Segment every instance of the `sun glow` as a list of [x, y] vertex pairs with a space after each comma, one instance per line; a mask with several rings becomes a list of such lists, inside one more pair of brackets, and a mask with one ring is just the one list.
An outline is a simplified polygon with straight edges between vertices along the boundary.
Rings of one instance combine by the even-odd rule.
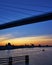
[[32, 43], [36, 45], [40, 44], [44, 45], [49, 44], [47, 45], [52, 45], [52, 35], [44, 36], [31, 36], [18, 38], [12, 38], [12, 36], [11, 35], [7, 35], [5, 36], [1, 36], [0, 39], [0, 45], [4, 45], [8, 43], [9, 42], [13, 45], [20, 45], [31, 44]]

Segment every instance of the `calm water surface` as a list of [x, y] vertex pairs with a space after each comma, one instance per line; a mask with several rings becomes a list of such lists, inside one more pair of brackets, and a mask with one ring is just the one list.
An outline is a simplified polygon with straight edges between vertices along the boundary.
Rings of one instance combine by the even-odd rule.
[[[3, 58], [12, 57], [10, 56], [14, 57], [24, 55], [29, 55], [30, 60], [29, 63], [30, 61], [29, 65], [52, 65], [52, 47], [48, 47], [50, 48], [30, 48], [18, 49], [10, 50], [6, 50], [0, 51], [0, 58]], [[42, 51], [42, 49], [45, 49], [45, 51]], [[19, 65], [20, 65], [20, 64], [19, 63]], [[22, 65], [22, 64], [21, 63], [21, 65]]]

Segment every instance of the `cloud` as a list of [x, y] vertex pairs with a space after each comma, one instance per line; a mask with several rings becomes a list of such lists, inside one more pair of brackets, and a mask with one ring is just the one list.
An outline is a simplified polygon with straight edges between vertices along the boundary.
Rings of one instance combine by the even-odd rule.
[[35, 36], [35, 38], [42, 39], [52, 39], [52, 35], [43, 35], [39, 36]]
[[3, 35], [0, 35], [0, 42], [3, 41], [16, 38], [22, 37], [26, 34], [23, 34], [18, 32], [14, 32], [12, 33], [7, 34]]
[[37, 44], [47, 44], [52, 45], [52, 35], [47, 35], [35, 36], [32, 35], [32, 36], [18, 37], [14, 37], [16, 36], [12, 34], [6, 34], [8, 35], [4, 35], [0, 36], [0, 46], [2, 42], [2, 46], [3, 45], [9, 42], [12, 44], [17, 45], [24, 44], [28, 43], [28, 44], [32, 43]]
[[13, 35], [11, 34], [8, 34], [0, 36], [0, 41], [1, 41], [7, 40], [13, 38]]
[[23, 36], [19, 37], [17, 35], [21, 34], [19, 33], [20, 34], [17, 33], [15, 34], [8, 34], [0, 36], [0, 41], [11, 40], [17, 39], [15, 40], [20, 39], [27, 39], [40, 40], [52, 40], [52, 35], [47, 35], [35, 36], [31, 35], [33, 36], [27, 36], [21, 37]]

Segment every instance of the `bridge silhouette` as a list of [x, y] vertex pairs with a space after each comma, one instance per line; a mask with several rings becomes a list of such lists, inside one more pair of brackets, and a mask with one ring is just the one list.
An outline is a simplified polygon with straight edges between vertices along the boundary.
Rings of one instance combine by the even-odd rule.
[[9, 22], [4, 24], [0, 24], [0, 30], [9, 28], [19, 26], [30, 24], [35, 23], [41, 22], [49, 20], [52, 20], [52, 12], [47, 12], [49, 13], [46, 13], [36, 16], [26, 18], [19, 20]]

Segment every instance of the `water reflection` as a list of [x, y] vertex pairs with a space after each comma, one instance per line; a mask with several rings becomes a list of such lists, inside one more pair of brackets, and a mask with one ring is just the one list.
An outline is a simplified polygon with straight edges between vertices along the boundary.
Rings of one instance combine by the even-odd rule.
[[7, 57], [10, 57], [11, 55], [11, 54], [10, 50], [7, 50]]
[[44, 47], [45, 51], [43, 53], [42, 49], [44, 48], [29, 48], [24, 49], [26, 48], [22, 49], [17, 49], [11, 50], [7, 50], [3, 51], [5, 50], [1, 51], [0, 52], [0, 58], [3, 57], [12, 57], [10, 56], [14, 57], [22, 55], [24, 55], [28, 54], [30, 59], [30, 65], [52, 65], [52, 48], [45, 48]]

